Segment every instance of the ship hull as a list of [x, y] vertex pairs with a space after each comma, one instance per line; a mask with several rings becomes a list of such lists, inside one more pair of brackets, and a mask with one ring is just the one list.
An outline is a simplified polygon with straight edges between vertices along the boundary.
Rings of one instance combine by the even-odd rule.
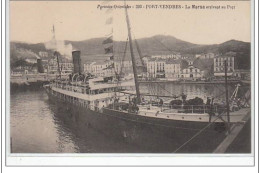
[[[138, 148], [138, 152], [153, 153], [211, 153], [225, 137], [224, 131], [217, 131], [214, 122], [210, 126], [208, 122], [202, 122], [182, 121], [161, 119], [141, 116], [109, 109], [102, 109], [102, 112], [92, 110], [82, 106], [65, 101], [50, 93], [52, 92], [47, 92], [50, 100], [55, 106], [59, 112], [58, 115], [60, 119], [74, 124], [78, 129], [87, 132], [88, 127], [94, 129], [113, 140], [123, 142]], [[127, 152], [127, 149], [123, 150], [118, 150], [118, 152]], [[195, 134], [199, 134], [196, 138], [192, 138]], [[107, 153], [112, 152], [108, 150]]]

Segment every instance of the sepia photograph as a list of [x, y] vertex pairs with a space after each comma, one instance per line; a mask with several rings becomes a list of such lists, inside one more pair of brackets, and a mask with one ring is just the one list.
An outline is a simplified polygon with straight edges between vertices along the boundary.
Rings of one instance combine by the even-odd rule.
[[112, 154], [192, 154], [252, 154], [254, 150], [254, 105], [253, 101], [254, 85], [253, 70], [252, 40], [251, 1], [125, 1], [9, 1], [9, 53], [7, 70], [10, 76], [7, 80], [10, 89], [7, 94], [10, 104], [6, 125], [7, 131], [7, 147], [10, 154], [65, 154], [101, 153]]

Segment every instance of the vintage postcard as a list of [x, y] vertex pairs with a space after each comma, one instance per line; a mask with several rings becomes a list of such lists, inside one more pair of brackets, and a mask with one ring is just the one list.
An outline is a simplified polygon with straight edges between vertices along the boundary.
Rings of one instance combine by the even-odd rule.
[[[8, 1], [8, 24], [6, 71], [7, 75], [6, 144], [7, 164], [12, 165], [60, 165], [64, 164], [89, 166], [94, 165], [145, 165], [152, 166], [201, 165], [208, 166], [215, 165], [254, 166], [255, 150], [255, 134], [254, 91], [254, 20], [254, 2], [247, 0], [241, 1], [135, 1]], [[145, 157], [150, 157], [151, 161], [144, 160]], [[118, 159], [123, 156], [126, 160]], [[112, 162], [106, 162], [110, 158]], [[203, 162], [206, 158], [208, 162]]]

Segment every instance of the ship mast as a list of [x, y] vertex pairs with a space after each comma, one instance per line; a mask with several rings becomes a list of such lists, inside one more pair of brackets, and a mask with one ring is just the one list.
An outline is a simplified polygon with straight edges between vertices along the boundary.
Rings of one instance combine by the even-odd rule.
[[53, 38], [51, 39], [56, 40], [55, 33], [55, 28], [53, 23], [52, 34], [53, 34]]
[[125, 5], [125, 12], [127, 25], [128, 33], [129, 40], [130, 50], [132, 62], [134, 77], [136, 90], [137, 102], [138, 103], [140, 103], [141, 102], [140, 95], [139, 85], [138, 80], [137, 71], [135, 59], [133, 51], [132, 37], [131, 34], [130, 22], [129, 20], [128, 13], [126, 5], [126, 1], [124, 1]]
[[[60, 53], [56, 50], [55, 52], [54, 50], [54, 57], [56, 57], [57, 61], [57, 68], [60, 79], [61, 77], [61, 71], [60, 67], [59, 58]], [[55, 28], [53, 23], [52, 32], [53, 36], [52, 37], [52, 42], [56, 45], [54, 45], [57, 50], [57, 43], [55, 35]]]
[[144, 62], [142, 53], [139, 45], [136, 39], [135, 38], [135, 42], [138, 53], [142, 64], [143, 69], [142, 67], [143, 71], [144, 71], [148, 72], [147, 71], [145, 67], [145, 63]]
[[224, 63], [225, 69], [225, 83], [226, 97], [226, 102], [227, 116], [228, 124], [227, 122], [228, 128], [228, 133], [230, 133], [230, 119], [229, 108], [230, 110], [229, 105], [228, 91], [227, 76], [227, 62], [225, 59]]

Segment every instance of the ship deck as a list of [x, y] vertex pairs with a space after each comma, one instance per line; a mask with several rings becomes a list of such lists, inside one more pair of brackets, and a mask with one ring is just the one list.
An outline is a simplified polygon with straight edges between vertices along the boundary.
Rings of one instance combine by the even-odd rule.
[[[170, 119], [184, 121], [189, 121], [208, 122], [227, 122], [228, 120], [227, 115], [218, 116], [214, 116], [210, 117], [208, 113], [189, 113], [179, 112], [179, 110], [178, 109], [174, 109], [162, 110], [162, 108], [154, 106], [150, 107], [150, 108], [148, 111], [146, 106], [142, 106], [140, 107], [139, 108], [139, 115], [144, 116], [156, 117], [157, 118]], [[230, 122], [233, 123], [244, 122], [245, 117], [246, 117], [251, 115], [247, 113], [250, 112], [250, 108], [243, 108], [237, 111], [231, 112], [230, 113]]]

